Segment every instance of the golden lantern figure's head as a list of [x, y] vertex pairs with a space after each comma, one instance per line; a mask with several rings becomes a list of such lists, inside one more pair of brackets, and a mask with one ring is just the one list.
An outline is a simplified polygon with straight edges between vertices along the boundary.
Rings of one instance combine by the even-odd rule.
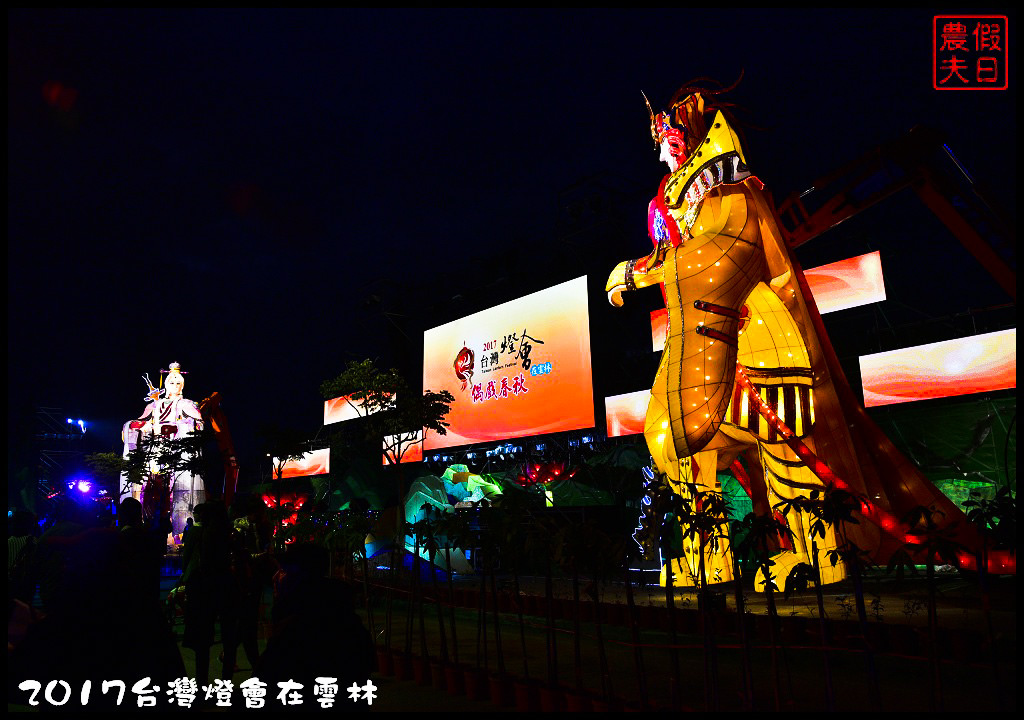
[[645, 96], [650, 117], [650, 123], [651, 135], [656, 147], [660, 148], [660, 155], [659, 160], [667, 164], [671, 172], [675, 172], [687, 160], [688, 156], [686, 145], [686, 129], [675, 127], [672, 122], [670, 114], [663, 111], [655, 115]]
[[668, 106], [669, 110], [655, 114], [647, 101], [652, 137], [661, 154], [659, 159], [667, 164], [671, 172], [678, 171], [697, 150], [708, 134], [709, 127], [706, 115], [721, 111], [734, 129], [737, 124], [729, 111], [734, 105], [723, 97], [738, 86], [743, 76], [743, 72], [734, 83], [727, 87], [709, 78], [698, 78], [688, 83], [676, 91]]

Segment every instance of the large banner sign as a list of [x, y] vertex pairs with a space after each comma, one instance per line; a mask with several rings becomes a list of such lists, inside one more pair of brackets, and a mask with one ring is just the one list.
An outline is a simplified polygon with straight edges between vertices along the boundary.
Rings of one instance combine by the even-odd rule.
[[805, 277], [819, 311], [823, 315], [828, 313], [886, 300], [884, 281], [879, 251], [870, 253], [805, 270]]
[[646, 415], [651, 396], [651, 391], [647, 389], [605, 398], [607, 436], [614, 437], [643, 433]]
[[587, 284], [584, 276], [424, 332], [424, 389], [449, 392], [456, 398], [446, 419], [451, 424], [446, 435], [426, 432], [423, 449], [427, 450], [593, 427], [594, 417]]
[[286, 461], [282, 468], [279, 457], [273, 457], [273, 465], [276, 479], [277, 468], [281, 469], [280, 479], [311, 476], [330, 473], [330, 452], [329, 447], [305, 453], [300, 459], [293, 459]]
[[[421, 462], [423, 458], [423, 446], [422, 429], [414, 432], [397, 435], [385, 436], [382, 443], [382, 464], [386, 466], [401, 463]], [[397, 455], [401, 450], [401, 457]]]
[[865, 403], [865, 407], [871, 407], [920, 400], [1016, 388], [1016, 329], [1001, 331], [863, 356], [859, 357]]
[[366, 410], [363, 400], [355, 400], [349, 395], [326, 400], [324, 404], [324, 425], [361, 418], [380, 409]]

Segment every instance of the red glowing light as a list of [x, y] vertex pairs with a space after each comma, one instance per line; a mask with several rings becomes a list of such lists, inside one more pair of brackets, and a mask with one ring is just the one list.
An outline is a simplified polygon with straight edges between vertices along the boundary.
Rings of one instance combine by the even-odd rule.
[[59, 82], [47, 82], [42, 89], [42, 95], [47, 104], [63, 112], [68, 112], [73, 108], [77, 98], [77, 90], [65, 86]]
[[[519, 474], [518, 481], [521, 486], [546, 485], [552, 482], [565, 471], [565, 464], [554, 462], [541, 464], [533, 463], [525, 467], [524, 471]], [[575, 470], [567, 476], [571, 478]]]

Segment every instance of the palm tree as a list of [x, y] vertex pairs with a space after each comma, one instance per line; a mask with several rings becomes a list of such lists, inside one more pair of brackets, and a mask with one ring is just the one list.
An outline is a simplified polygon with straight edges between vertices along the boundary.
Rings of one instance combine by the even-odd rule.
[[811, 491], [809, 497], [796, 499], [778, 504], [775, 509], [785, 518], [789, 509], [809, 516], [808, 526], [811, 543], [812, 566], [802, 563], [794, 567], [788, 576], [785, 591], [785, 596], [798, 589], [805, 589], [809, 580], [814, 584], [819, 620], [819, 639], [822, 650], [823, 667], [825, 676], [826, 707], [830, 712], [835, 710], [835, 697], [831, 658], [829, 651], [829, 635], [826, 617], [821, 579], [820, 560], [817, 538], [825, 541], [827, 529], [835, 520], [832, 512], [821, 499], [822, 493], [816, 489]]
[[696, 482], [686, 486], [687, 493], [681, 497], [682, 511], [679, 515], [684, 541], [690, 540], [690, 546], [695, 547], [698, 555], [698, 583], [699, 601], [698, 605], [704, 642], [705, 678], [705, 702], [709, 710], [719, 710], [717, 648], [714, 631], [714, 620], [708, 617], [711, 611], [709, 597], [706, 563], [707, 552], [718, 553], [723, 542], [727, 542], [727, 526], [725, 522], [729, 508], [721, 493], [705, 491]]
[[481, 529], [480, 538], [480, 548], [483, 555], [486, 575], [490, 582], [497, 668], [498, 675], [503, 677], [506, 673], [500, 624], [499, 603], [496, 576], [502, 539], [500, 525], [496, 522], [495, 509], [489, 509], [486, 525]]
[[819, 632], [826, 684], [826, 709], [831, 712], [835, 711], [835, 694], [831, 660], [829, 650], [829, 641], [828, 624], [826, 619], [822, 586], [819, 553], [814, 530], [812, 528], [812, 543], [813, 577], [819, 620]]
[[557, 636], [554, 626], [554, 610], [552, 557], [554, 549], [555, 532], [542, 519], [538, 519], [527, 532], [525, 546], [526, 553], [531, 557], [539, 558], [543, 561], [545, 577], [545, 597], [546, 619], [545, 625], [546, 645], [547, 677], [548, 687], [553, 693], [558, 687]]
[[640, 697], [640, 709], [646, 712], [649, 708], [649, 701], [643, 652], [636, 612], [636, 606], [630, 568], [630, 559], [639, 556], [637, 544], [630, 539], [621, 535], [615, 548], [615, 555], [621, 557], [623, 561], [621, 567], [623, 572], [629, 618], [629, 624]]
[[605, 702], [611, 702], [613, 694], [612, 679], [604, 639], [603, 624], [601, 616], [600, 587], [621, 566], [621, 553], [616, 552], [611, 538], [595, 521], [591, 520], [581, 524], [576, 542], [577, 563], [581, 563], [590, 570], [591, 582], [589, 586], [594, 607], [595, 629], [598, 652], [602, 694]]
[[743, 688], [744, 709], [751, 712], [754, 707], [753, 674], [751, 659], [751, 641], [747, 626], [745, 602], [738, 555], [738, 549], [734, 547], [732, 554], [734, 595], [736, 606], [738, 629], [741, 640], [742, 649], [741, 653]]
[[451, 557], [452, 548], [461, 549], [469, 545], [470, 527], [463, 513], [456, 512], [443, 513], [437, 522], [436, 532], [444, 537], [444, 546], [446, 565], [446, 573], [450, 598], [449, 609], [449, 624], [452, 635], [452, 661], [455, 665], [459, 664], [457, 630], [455, 611], [453, 576]]
[[669, 649], [671, 672], [671, 704], [674, 709], [679, 709], [681, 701], [682, 678], [678, 645], [674, 599], [674, 562], [683, 556], [682, 537], [678, 517], [686, 512], [683, 499], [673, 491], [665, 474], [655, 473], [648, 477], [645, 487], [645, 494], [641, 502], [642, 511], [640, 528], [633, 536], [643, 549], [645, 559], [652, 560], [656, 558], [660, 560], [665, 577], [665, 597], [669, 634]]
[[370, 599], [369, 571], [365, 540], [372, 528], [374, 520], [372, 511], [367, 508], [363, 513], [349, 509], [341, 511], [337, 518], [337, 527], [327, 536], [326, 543], [330, 550], [343, 552], [346, 559], [346, 566], [351, 563], [351, 557], [358, 555], [361, 563], [364, 594], [364, 603], [371, 636], [376, 644], [376, 638], [373, 608]]
[[[819, 564], [816, 539], [820, 537], [824, 542], [827, 528], [833, 528], [838, 541], [837, 546], [825, 553], [833, 567], [841, 561], [850, 569], [854, 584], [855, 600], [868, 674], [870, 696], [874, 710], [881, 710], [881, 698], [874, 650], [868, 638], [866, 605], [864, 598], [864, 571], [871, 563], [869, 555], [849, 539], [847, 530], [849, 526], [859, 524], [855, 514], [860, 511], [864, 503], [863, 499], [832, 484], [828, 484], [821, 490], [812, 490], [806, 498], [802, 497], [780, 503], [775, 508], [784, 518], [791, 509], [809, 516], [814, 561], [813, 574], [820, 597]], [[828, 702], [834, 703], [830, 666], [827, 651], [824, 655], [826, 667]], [[824, 611], [823, 600], [819, 600], [819, 615], [823, 616]]]
[[418, 540], [421, 546], [428, 553], [428, 570], [431, 576], [431, 580], [437, 614], [440, 642], [440, 659], [443, 664], [448, 662], [447, 640], [441, 599], [437, 581], [436, 565], [437, 555], [440, 548], [439, 533], [443, 514], [434, 506], [425, 502], [420, 509], [424, 512], [424, 517], [420, 520], [417, 531], [419, 535]]
[[[871, 566], [870, 555], [848, 538], [847, 527], [860, 523], [853, 514], [863, 506], [862, 500], [851, 493], [827, 484], [819, 506], [813, 492], [811, 500], [807, 507], [820, 513], [818, 522], [829, 525], [835, 529], [839, 542], [836, 548], [828, 551], [826, 555], [833, 566], [841, 561], [849, 568], [853, 577], [856, 608], [868, 674], [870, 696], [874, 710], [881, 711], [882, 706], [878, 673], [874, 650], [868, 636], [864, 584], [864, 571]], [[820, 536], [824, 537], [823, 530]]]
[[581, 523], [576, 522], [565, 525], [559, 529], [555, 537], [554, 558], [556, 564], [572, 578], [573, 599], [575, 611], [573, 612], [574, 662], [574, 675], [576, 691], [581, 694], [584, 692], [583, 681], [581, 634], [580, 577], [580, 556], [586, 549], [579, 544]]
[[736, 523], [736, 529], [743, 532], [745, 536], [738, 548], [741, 552], [752, 552], [758, 560], [761, 571], [765, 579], [765, 592], [769, 616], [769, 629], [773, 682], [773, 695], [775, 711], [780, 711], [782, 707], [781, 674], [781, 664], [785, 663], [785, 655], [779, 653], [779, 621], [775, 593], [778, 589], [771, 571], [772, 561], [769, 554], [769, 548], [790, 534], [789, 528], [772, 513], [758, 514], [752, 512]]
[[472, 528], [466, 538], [467, 543], [465, 547], [473, 549], [474, 567], [480, 578], [480, 585], [477, 596], [477, 628], [475, 665], [478, 672], [482, 669], [486, 674], [489, 670], [489, 662], [486, 609], [486, 587], [487, 575], [485, 570], [486, 558], [484, 562], [480, 562], [480, 556], [483, 551], [483, 534], [479, 526], [479, 520], [480, 508], [476, 508], [478, 523], [476, 528]]
[[[414, 553], [412, 554], [411, 571], [409, 579], [409, 599], [407, 607], [405, 645], [405, 652], [407, 656], [412, 656], [412, 645], [415, 626], [418, 595], [419, 575], [420, 571], [419, 564], [420, 560], [419, 553], [418, 538], [414, 524], [406, 522], [403, 526], [402, 538], [403, 554], [405, 550], [405, 537], [410, 536], [414, 538]], [[425, 650], [425, 638], [421, 631], [421, 640], [424, 644]], [[419, 618], [422, 622], [422, 613]]]
[[957, 553], [964, 548], [953, 539], [955, 525], [941, 530], [935, 517], [944, 513], [919, 505], [903, 518], [903, 522], [911, 528], [911, 533], [907, 535], [912, 538], [904, 546], [911, 555], [924, 554], [927, 568], [928, 598], [928, 621], [930, 642], [932, 673], [932, 710], [942, 712], [944, 703], [939, 652], [935, 571], [936, 559], [941, 559], [948, 564], [955, 563]]
[[389, 557], [389, 577], [385, 605], [385, 638], [384, 643], [386, 652], [391, 650], [394, 604], [394, 598], [398, 582], [398, 563], [402, 557], [402, 550], [404, 543], [399, 544], [398, 539], [401, 530], [396, 530], [390, 550]]
[[501, 515], [496, 520], [496, 528], [503, 548], [507, 550], [507, 555], [513, 576], [513, 589], [519, 629], [524, 680], [530, 680], [522, 599], [520, 595], [519, 569], [521, 555], [517, 550], [524, 546], [523, 529], [529, 515], [529, 496], [524, 493], [508, 492], [502, 498], [500, 509]]
[[455, 611], [455, 587], [452, 577], [452, 547], [455, 537], [460, 535], [461, 529], [458, 525], [462, 520], [462, 516], [454, 512], [440, 512], [434, 520], [434, 532], [444, 550], [444, 575], [449, 593], [449, 626], [452, 630], [452, 664], [459, 665], [459, 638], [456, 630]]
[[968, 510], [967, 518], [978, 530], [982, 540], [978, 560], [978, 575], [986, 632], [986, 640], [989, 647], [996, 695], [999, 708], [1003, 708], [1003, 702], [992, 619], [988, 577], [989, 547], [1015, 548], [1016, 505], [1014, 495], [1005, 487], [1000, 489], [992, 500], [982, 499], [971, 499], [963, 503]]

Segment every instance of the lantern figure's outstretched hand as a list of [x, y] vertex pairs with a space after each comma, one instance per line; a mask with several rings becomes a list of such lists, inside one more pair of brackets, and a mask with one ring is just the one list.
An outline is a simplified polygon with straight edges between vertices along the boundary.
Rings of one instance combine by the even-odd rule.
[[664, 279], [664, 271], [663, 258], [664, 248], [658, 247], [647, 257], [620, 262], [611, 273], [606, 284], [606, 290], [610, 303], [614, 306], [619, 307], [623, 305], [622, 293], [662, 283]]
[[622, 298], [622, 292], [627, 291], [626, 276], [627, 266], [632, 261], [622, 261], [613, 270], [609, 276], [605, 289], [608, 295], [609, 302], [616, 307], [622, 307], [624, 302]]

